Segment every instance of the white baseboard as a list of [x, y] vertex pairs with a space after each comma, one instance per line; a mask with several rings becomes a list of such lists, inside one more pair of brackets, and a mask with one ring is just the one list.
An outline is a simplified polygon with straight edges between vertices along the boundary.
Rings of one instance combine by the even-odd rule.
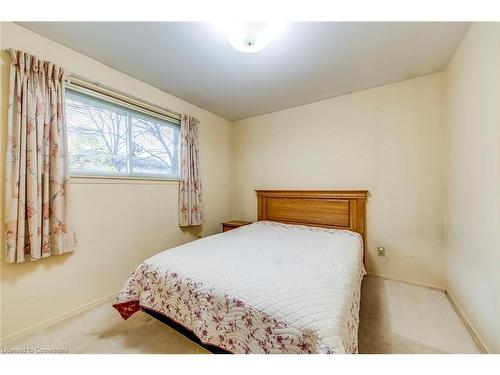
[[470, 322], [466, 315], [451, 292], [448, 290], [446, 290], [445, 293], [448, 299], [457, 313], [460, 317], [468, 329], [477, 345], [479, 346], [482, 352], [490, 354], [492, 353], [487, 347], [484, 343], [477, 331]]
[[444, 293], [446, 292], [446, 288], [434, 286], [431, 285], [408, 281], [395, 278], [382, 275], [373, 273], [367, 273], [367, 276], [371, 277], [375, 277], [382, 278], [388, 280], [395, 281], [411, 285], [417, 286], [424, 287], [440, 291]]
[[53, 318], [43, 321], [4, 337], [0, 338], [0, 345], [4, 345], [15, 340], [27, 335], [41, 328], [45, 328], [68, 318], [83, 312], [89, 309], [107, 301], [112, 299], [118, 295], [119, 291], [117, 291], [86, 304], [82, 306], [65, 313]]

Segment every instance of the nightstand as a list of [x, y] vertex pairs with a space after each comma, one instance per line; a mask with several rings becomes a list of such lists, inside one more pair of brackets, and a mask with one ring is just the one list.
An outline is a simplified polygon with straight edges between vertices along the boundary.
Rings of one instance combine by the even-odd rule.
[[247, 225], [253, 223], [248, 221], [243, 221], [233, 220], [235, 221], [230, 221], [222, 223], [221, 222], [222, 227], [222, 231], [225, 232], [229, 231], [236, 228]]

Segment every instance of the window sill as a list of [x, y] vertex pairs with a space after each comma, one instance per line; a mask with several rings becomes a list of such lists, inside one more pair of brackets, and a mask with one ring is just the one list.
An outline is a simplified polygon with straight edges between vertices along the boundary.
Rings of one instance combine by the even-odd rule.
[[127, 176], [103, 176], [81, 175], [70, 175], [70, 183], [73, 184], [132, 184], [155, 185], [165, 185], [178, 184], [180, 179], [178, 178], [170, 178], [172, 179], [157, 177], [149, 177]]

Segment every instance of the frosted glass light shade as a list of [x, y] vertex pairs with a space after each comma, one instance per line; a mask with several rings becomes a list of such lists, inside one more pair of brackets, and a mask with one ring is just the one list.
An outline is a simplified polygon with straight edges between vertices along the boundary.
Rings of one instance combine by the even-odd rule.
[[229, 42], [232, 47], [241, 52], [248, 53], [254, 53], [259, 51], [266, 47], [283, 29], [283, 24], [275, 22], [254, 22], [252, 23], [237, 23], [225, 24], [223, 28], [227, 36]]

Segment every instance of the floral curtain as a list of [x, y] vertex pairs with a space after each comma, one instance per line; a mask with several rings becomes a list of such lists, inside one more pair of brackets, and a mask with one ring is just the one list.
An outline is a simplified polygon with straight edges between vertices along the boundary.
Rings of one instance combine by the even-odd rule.
[[202, 208], [202, 188], [200, 172], [199, 155], [198, 127], [199, 121], [195, 118], [187, 115], [183, 115], [181, 119], [181, 137], [180, 160], [179, 206], [179, 226], [195, 226], [204, 223]]
[[75, 242], [74, 234], [70, 233], [68, 219], [69, 184], [68, 179], [67, 138], [64, 117], [64, 96], [66, 73], [64, 69], [52, 63], [40, 60], [36, 57], [19, 51], [11, 51], [10, 86], [8, 112], [8, 137], [6, 165], [5, 205], [6, 263], [19, 263], [29, 260], [36, 260], [53, 255], [58, 255], [74, 250]]

